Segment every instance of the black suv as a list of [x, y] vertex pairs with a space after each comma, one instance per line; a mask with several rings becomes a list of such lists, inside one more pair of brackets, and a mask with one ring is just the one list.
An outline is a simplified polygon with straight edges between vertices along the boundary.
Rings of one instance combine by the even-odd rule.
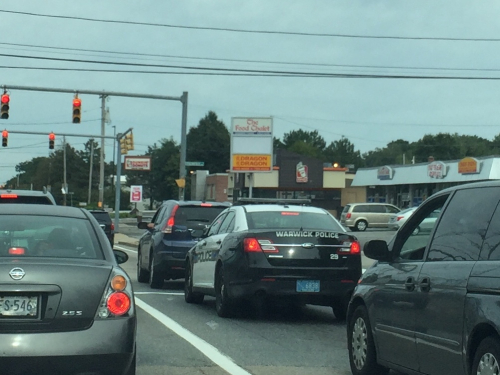
[[140, 239], [138, 249], [137, 277], [139, 282], [148, 282], [152, 288], [161, 288], [165, 279], [177, 279], [184, 278], [186, 254], [190, 248], [194, 246], [197, 241], [191, 234], [194, 230], [205, 229], [225, 208], [230, 207], [230, 203], [168, 200], [164, 202], [156, 212], [151, 221], [138, 223], [138, 228], [147, 230]]
[[352, 373], [356, 375], [385, 374], [389, 368], [408, 373], [433, 375], [498, 374], [500, 367], [500, 181], [461, 185], [438, 192], [423, 203], [404, 224], [389, 243], [379, 240], [368, 241], [364, 247], [364, 255], [377, 261], [362, 275], [349, 304], [347, 327], [349, 357]]
[[114, 223], [113, 223], [109, 213], [107, 211], [103, 210], [89, 210], [89, 211], [96, 219], [106, 235], [112, 247], [114, 246]]

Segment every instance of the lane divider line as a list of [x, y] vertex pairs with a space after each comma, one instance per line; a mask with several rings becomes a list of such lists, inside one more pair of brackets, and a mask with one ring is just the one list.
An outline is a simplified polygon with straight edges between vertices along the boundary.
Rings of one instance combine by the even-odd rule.
[[231, 358], [221, 353], [218, 349], [194, 334], [166, 315], [138, 298], [135, 298], [136, 305], [156, 319], [166, 327], [178, 335], [192, 345], [210, 360], [227, 372], [232, 375], [250, 375], [252, 374], [236, 364]]

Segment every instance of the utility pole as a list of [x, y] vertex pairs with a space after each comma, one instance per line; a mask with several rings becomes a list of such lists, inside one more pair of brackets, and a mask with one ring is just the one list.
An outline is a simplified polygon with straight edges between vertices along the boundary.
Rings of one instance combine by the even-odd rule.
[[[185, 163], [186, 159], [187, 141], [186, 143], [187, 137], [187, 112], [188, 96], [188, 92], [183, 92], [183, 95], [181, 96], [182, 110], [181, 138], [180, 151], [181, 152], [180, 159], [179, 179], [185, 179], [186, 170]], [[179, 200], [183, 201], [185, 196], [185, 186], [180, 188], [179, 189]]]
[[89, 140], [91, 141], [90, 159], [90, 164], [89, 179], [88, 198], [88, 204], [92, 203], [91, 202], [91, 190], [92, 180], [93, 162], [93, 154], [94, 148], [93, 150], [94, 139]]
[[101, 101], [101, 137], [100, 160], [100, 167], [99, 190], [99, 200], [98, 205], [100, 208], [104, 208], [104, 203], [103, 199], [104, 193], [104, 162], [105, 154], [104, 156], [105, 140], [105, 116], [106, 118], [105, 102], [107, 95], [103, 94], [104, 95], [100, 95]]
[[63, 136], [63, 186], [63, 205], [66, 206], [67, 204], [67, 193], [68, 193], [67, 189], [66, 170], [66, 145], [65, 136]]

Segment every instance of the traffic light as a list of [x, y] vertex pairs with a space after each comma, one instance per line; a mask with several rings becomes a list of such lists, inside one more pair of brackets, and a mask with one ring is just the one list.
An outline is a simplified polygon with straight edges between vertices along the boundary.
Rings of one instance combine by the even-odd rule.
[[81, 99], [78, 98], [78, 96], [74, 96], [76, 97], [73, 99], [73, 118], [72, 122], [75, 123], [80, 123], [81, 121]]
[[7, 147], [8, 143], [8, 131], [6, 130], [5, 129], [2, 133], [2, 145], [3, 147]]
[[128, 150], [126, 142], [126, 137], [125, 139], [124, 137], [120, 139], [120, 145], [121, 155], [129, 153], [128, 152]]
[[52, 131], [49, 135], [49, 149], [54, 149], [55, 137], [55, 135]]
[[134, 150], [134, 144], [133, 135], [132, 133], [128, 133], [125, 137], [125, 141], [126, 145], [128, 151], [133, 150]]
[[10, 98], [8, 94], [6, 93], [4, 93], [1, 97], [0, 119], [8, 119], [9, 117], [9, 106]]

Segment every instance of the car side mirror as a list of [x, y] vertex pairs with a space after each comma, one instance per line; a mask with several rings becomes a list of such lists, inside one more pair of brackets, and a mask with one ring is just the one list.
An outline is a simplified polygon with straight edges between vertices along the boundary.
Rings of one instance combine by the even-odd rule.
[[390, 254], [388, 246], [386, 241], [382, 240], [371, 240], [364, 244], [363, 251], [364, 255], [369, 258], [380, 261], [390, 261]]
[[113, 250], [114, 255], [118, 264], [121, 264], [127, 262], [129, 258], [127, 254], [124, 251], [120, 250]]
[[193, 229], [195, 230], [191, 230], [191, 236], [194, 238], [200, 238], [204, 236], [204, 234], [205, 230], [203, 229]]
[[140, 229], [146, 229], [144, 230], [152, 229], [148, 227], [149, 222], [145, 222], [143, 221], [138, 223], [137, 222], [137, 227]]

